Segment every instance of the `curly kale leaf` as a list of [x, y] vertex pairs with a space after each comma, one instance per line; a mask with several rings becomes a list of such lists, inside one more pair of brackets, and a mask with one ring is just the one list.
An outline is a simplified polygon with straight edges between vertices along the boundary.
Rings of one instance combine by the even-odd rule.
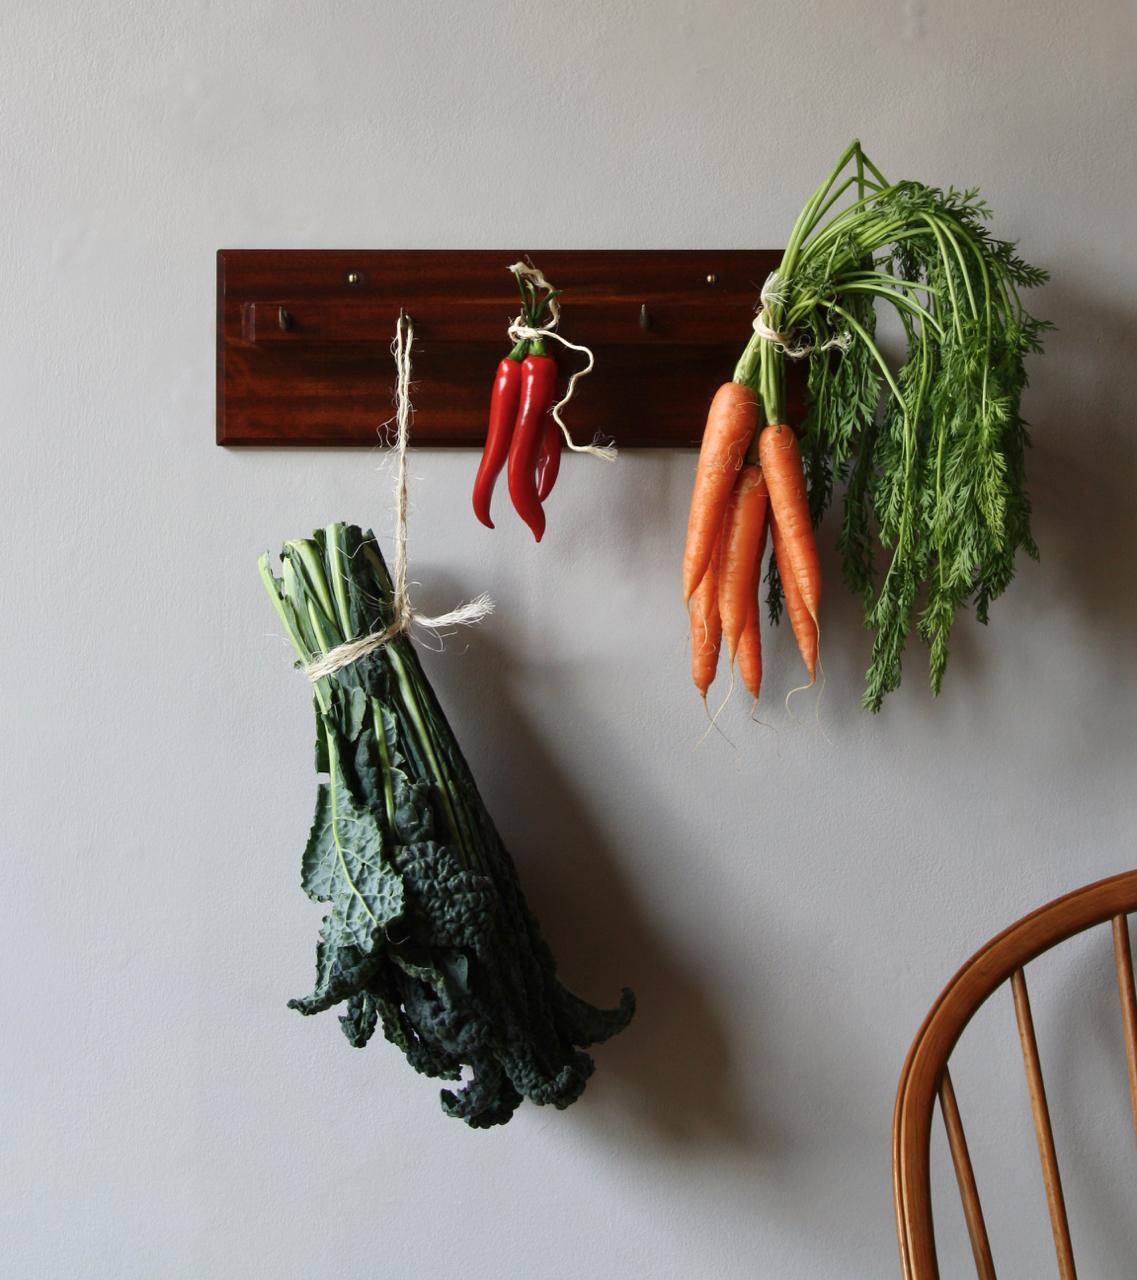
[[318, 784], [315, 817], [302, 859], [301, 883], [311, 899], [332, 904], [330, 913], [324, 918], [317, 948], [317, 983], [311, 996], [290, 1002], [303, 1013], [316, 1013], [340, 1001], [357, 989], [374, 964], [374, 951], [382, 946], [386, 928], [403, 915], [405, 896], [402, 878], [384, 858], [383, 835], [373, 813], [354, 800], [336, 751], [329, 782]]

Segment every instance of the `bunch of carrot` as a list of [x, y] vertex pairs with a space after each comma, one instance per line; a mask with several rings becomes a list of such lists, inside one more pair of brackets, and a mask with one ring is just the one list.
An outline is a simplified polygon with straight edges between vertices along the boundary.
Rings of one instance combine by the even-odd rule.
[[[800, 211], [777, 267], [762, 286], [759, 310], [731, 381], [716, 392], [705, 429], [692, 499], [684, 567], [684, 592], [690, 614], [693, 680], [705, 700], [725, 637], [729, 662], [757, 698], [762, 675], [756, 589], [768, 531], [773, 543], [767, 598], [771, 620], [778, 621], [782, 598], [812, 685], [818, 665], [820, 574], [814, 533], [840, 484], [844, 487], [838, 546], [844, 580], [862, 599], [865, 625], [874, 635], [862, 704], [874, 712], [900, 683], [904, 650], [914, 633], [928, 645], [931, 692], [940, 692], [956, 612], [971, 602], [980, 623], [1013, 578], [1018, 550], [1037, 557], [1025, 480], [1027, 425], [1020, 414], [1027, 356], [1040, 351], [1048, 324], [1029, 315], [1019, 295], [1048, 278], [986, 229], [990, 211], [976, 190], [945, 190], [914, 181], [889, 182], [854, 140]], [[877, 307], [892, 307], [904, 331], [905, 350], [898, 368], [887, 360], [876, 339]], [[785, 382], [790, 361], [802, 362], [804, 410], [789, 426]]]
[[754, 390], [746, 382], [734, 381], [721, 385], [712, 402], [703, 436], [690, 510], [683, 569], [684, 593], [690, 616], [692, 677], [704, 701], [717, 669], [723, 638], [732, 674], [736, 663], [745, 686], [757, 701], [763, 676], [758, 601], [761, 566], [769, 533], [794, 634], [812, 685], [816, 676], [819, 632], [820, 566], [813, 532], [800, 450], [792, 428], [774, 421], [759, 430], [759, 405]]

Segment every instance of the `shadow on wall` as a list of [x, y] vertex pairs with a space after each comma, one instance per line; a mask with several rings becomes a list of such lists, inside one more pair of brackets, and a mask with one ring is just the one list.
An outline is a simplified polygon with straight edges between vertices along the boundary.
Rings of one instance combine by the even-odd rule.
[[[1027, 362], [1032, 381], [1024, 402], [1032, 444], [1027, 456], [1027, 483], [1032, 502], [1032, 530], [1041, 554], [1037, 569], [1021, 553], [1011, 593], [1027, 589], [1032, 593], [1032, 624], [1074, 629], [1088, 659], [1063, 675], [1064, 689], [1050, 689], [1050, 695], [1083, 706], [1086, 712], [1067, 724], [1067, 749], [1081, 748], [1100, 758], [1131, 742], [1126, 699], [1117, 697], [1118, 676], [1127, 669], [1137, 625], [1137, 596], [1127, 572], [1137, 546], [1137, 509], [1132, 496], [1137, 477], [1136, 366], [1126, 353], [1137, 351], [1137, 314], [1091, 305], [1059, 279], [1024, 301], [1060, 327], [1046, 335], [1046, 353]], [[989, 632], [961, 613], [952, 635], [952, 654], [944, 691], [960, 682], [983, 686], [985, 658], [994, 644], [1015, 649], [1016, 637], [1003, 620], [1003, 601], [993, 602]], [[1047, 697], [1045, 683], [1055, 672], [1018, 666], [1023, 696]], [[908, 650], [924, 659], [927, 650], [919, 643]]]
[[1137, 544], [1137, 507], [1132, 498], [1137, 469], [1137, 312], [1107, 311], [1096, 299], [1092, 305], [1066, 290], [1066, 281], [1057, 281], [1044, 288], [1039, 300], [1060, 328], [1047, 336], [1047, 354], [1029, 367], [1034, 376], [1028, 402], [1033, 447], [1028, 458], [1028, 474], [1035, 511], [1035, 532], [1044, 565], [1054, 571], [1050, 591], [1064, 609], [1074, 605], [1098, 644], [1108, 645], [1119, 659], [1129, 657], [1137, 616], [1137, 591], [1132, 590], [1127, 569]]
[[[766, 1125], [755, 1126], [738, 1088], [727, 1025], [690, 967], [675, 953], [639, 908], [598, 823], [512, 697], [511, 680], [519, 669], [496, 643], [489, 629], [483, 629], [462, 660], [462, 680], [447, 682], [441, 698], [457, 724], [493, 723], [494, 776], [511, 787], [523, 779], [507, 810], [491, 798], [493, 786], [476, 759], [471, 762], [518, 866], [522, 885], [557, 957], [561, 979], [575, 992], [605, 1007], [615, 1004], [621, 986], [633, 987], [638, 1009], [629, 1028], [595, 1052], [599, 1068], [578, 1114], [605, 1122], [600, 1096], [615, 1086], [629, 1110], [671, 1145], [770, 1149], [775, 1137]], [[456, 598], [462, 592], [433, 569], [429, 580], [439, 599]], [[540, 847], [523, 847], [517, 837], [518, 830], [543, 832]], [[543, 681], [556, 678], [553, 669], [541, 671]], [[563, 705], [571, 706], [571, 689], [565, 689]]]

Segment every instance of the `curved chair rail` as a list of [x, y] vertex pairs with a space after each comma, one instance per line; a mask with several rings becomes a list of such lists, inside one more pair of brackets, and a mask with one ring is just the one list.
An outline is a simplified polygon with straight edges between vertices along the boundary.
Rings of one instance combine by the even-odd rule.
[[1022, 967], [1044, 952], [1086, 929], [1112, 921], [1126, 1043], [1131, 1100], [1137, 1126], [1137, 1010], [1126, 916], [1137, 909], [1137, 871], [1131, 871], [1082, 887], [1030, 913], [986, 943], [951, 979], [930, 1010], [913, 1043], [901, 1074], [894, 1111], [893, 1144], [894, 1197], [903, 1274], [906, 1280], [938, 1280], [932, 1213], [929, 1159], [931, 1126], [935, 1100], [940, 1098], [979, 1276], [986, 1280], [995, 1274], [946, 1061], [963, 1031], [982, 1003], [1006, 981], [1012, 984], [1061, 1277], [1073, 1277], [1073, 1260]]

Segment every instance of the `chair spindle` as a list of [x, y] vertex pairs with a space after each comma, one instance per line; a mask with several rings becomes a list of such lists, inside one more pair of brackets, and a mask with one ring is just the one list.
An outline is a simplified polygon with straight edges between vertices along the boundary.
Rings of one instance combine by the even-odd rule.
[[1118, 915], [1112, 920], [1115, 958], [1124, 1031], [1132, 1117], [1137, 1135], [1137, 991], [1135, 987], [1127, 915]]
[[1035, 1032], [1023, 969], [1019, 968], [1011, 976], [1012, 991], [1043, 1175], [1057, 1257], [1060, 1280], [1077, 1280], [1070, 1234]]
[[957, 1102], [949, 1071], [945, 1067], [939, 1090], [939, 1098], [976, 1268], [977, 1280], [996, 1280], [996, 1274], [976, 1182]]

